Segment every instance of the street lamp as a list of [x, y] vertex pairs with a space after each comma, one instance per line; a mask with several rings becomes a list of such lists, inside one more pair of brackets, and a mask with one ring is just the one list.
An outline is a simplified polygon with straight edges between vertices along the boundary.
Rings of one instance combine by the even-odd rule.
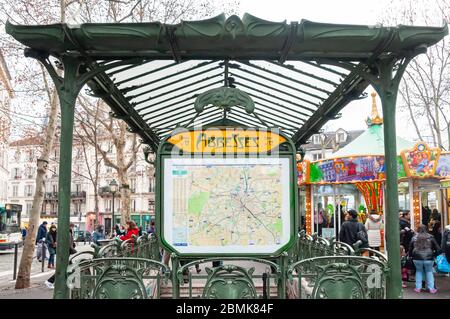
[[110, 183], [109, 185], [110, 187], [110, 191], [112, 195], [112, 215], [111, 230], [111, 234], [113, 234], [113, 228], [115, 225], [114, 209], [115, 195], [116, 191], [117, 193], [117, 189], [118, 185], [114, 178]]

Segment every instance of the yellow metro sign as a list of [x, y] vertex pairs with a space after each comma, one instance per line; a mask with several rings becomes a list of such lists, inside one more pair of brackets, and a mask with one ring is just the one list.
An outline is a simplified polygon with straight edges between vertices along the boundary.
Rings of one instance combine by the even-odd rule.
[[287, 140], [280, 135], [271, 131], [246, 130], [241, 128], [228, 128], [224, 129], [198, 130], [182, 132], [171, 136], [167, 141], [184, 151], [191, 153], [263, 153], [268, 152], [275, 148]]

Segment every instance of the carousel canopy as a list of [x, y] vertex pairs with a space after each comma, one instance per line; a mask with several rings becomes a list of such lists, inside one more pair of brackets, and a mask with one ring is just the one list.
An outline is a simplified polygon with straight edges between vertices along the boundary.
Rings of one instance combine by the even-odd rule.
[[[335, 158], [357, 156], [364, 156], [368, 155], [373, 156], [384, 156], [384, 139], [383, 122], [377, 111], [376, 100], [375, 101], [376, 94], [372, 92], [372, 110], [371, 117], [367, 119], [368, 129], [353, 141], [343, 148], [332, 154], [331, 158]], [[405, 149], [410, 149], [416, 144], [406, 140], [396, 135], [397, 151], [397, 155], [400, 155], [401, 151]]]

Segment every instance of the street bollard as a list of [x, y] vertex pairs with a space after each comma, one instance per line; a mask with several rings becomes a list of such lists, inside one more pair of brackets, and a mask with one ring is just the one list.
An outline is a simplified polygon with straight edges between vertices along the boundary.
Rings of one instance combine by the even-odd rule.
[[15, 243], [14, 252], [14, 263], [13, 276], [13, 280], [16, 280], [17, 269], [17, 265], [18, 249], [18, 243]]
[[41, 257], [42, 263], [42, 272], [44, 272], [45, 264], [46, 253], [45, 246], [45, 241], [43, 241], [42, 246], [42, 253]]

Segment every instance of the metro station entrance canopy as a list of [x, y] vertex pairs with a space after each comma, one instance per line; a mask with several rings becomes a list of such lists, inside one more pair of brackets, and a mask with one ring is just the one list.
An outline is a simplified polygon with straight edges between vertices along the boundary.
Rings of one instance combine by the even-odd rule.
[[[81, 80], [86, 80], [94, 95], [101, 97], [110, 105], [116, 116], [125, 120], [132, 131], [138, 133], [154, 151], [162, 137], [170, 132], [173, 126], [191, 124], [194, 118], [206, 123], [215, 121], [225, 116], [244, 125], [281, 127], [292, 138], [297, 146], [303, 144], [329, 120], [337, 117], [340, 110], [352, 100], [360, 98], [369, 83], [369, 78], [380, 76], [379, 61], [389, 61], [395, 68], [440, 40], [447, 32], [447, 26], [440, 28], [401, 26], [392, 28], [382, 27], [317, 23], [305, 20], [290, 23], [266, 21], [245, 13], [242, 20], [236, 16], [227, 18], [223, 15], [200, 21], [184, 21], [176, 25], [165, 25], [158, 22], [110, 24], [91, 23], [73, 27], [63, 24], [36, 26], [18, 26], [7, 24], [7, 32], [31, 49], [27, 53], [45, 60], [50, 55], [60, 59], [65, 57], [79, 61], [78, 74]], [[227, 114], [212, 107], [199, 112], [192, 108], [195, 96], [209, 89], [223, 86], [234, 86], [248, 93], [255, 100], [256, 106], [253, 115], [239, 109]]]
[[[145, 23], [91, 23], [74, 26], [63, 24], [32, 26], [6, 24], [6, 31], [26, 47], [25, 54], [38, 60], [46, 67], [54, 82], [60, 98], [61, 112], [61, 155], [59, 193], [59, 241], [55, 297], [66, 298], [65, 273], [68, 263], [68, 243], [73, 125], [76, 97], [86, 83], [91, 95], [101, 98], [110, 106], [115, 116], [126, 121], [131, 131], [140, 135], [143, 141], [155, 152], [163, 139], [169, 136], [175, 128], [203, 124], [241, 125], [245, 127], [276, 128], [292, 140], [298, 149], [329, 120], [339, 117], [339, 113], [350, 101], [364, 97], [364, 90], [372, 84], [382, 100], [384, 123], [386, 174], [386, 229], [390, 276], [388, 291], [391, 298], [398, 298], [401, 294], [400, 258], [399, 251], [396, 144], [395, 137], [395, 109], [398, 86], [405, 69], [410, 60], [441, 40], [448, 32], [448, 27], [429, 27], [407, 26], [387, 27], [317, 23], [305, 20], [298, 22], [270, 22], [245, 14], [242, 19], [234, 15], [227, 18], [223, 15], [200, 21], [184, 21], [175, 25], [168, 25], [157, 22]], [[55, 68], [64, 69], [64, 77], [59, 76]], [[53, 64], [49, 57], [55, 57], [59, 62]]]

